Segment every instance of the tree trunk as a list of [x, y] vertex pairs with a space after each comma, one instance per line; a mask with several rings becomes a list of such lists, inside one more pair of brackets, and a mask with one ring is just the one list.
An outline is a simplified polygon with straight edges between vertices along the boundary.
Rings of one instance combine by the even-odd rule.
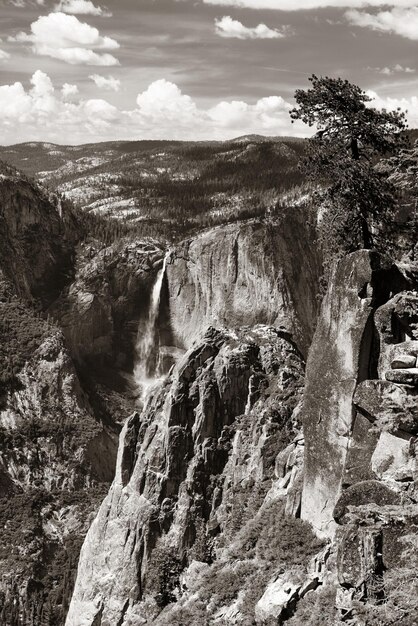
[[366, 249], [372, 249], [373, 247], [373, 238], [368, 225], [367, 220], [364, 215], [361, 215], [361, 226], [363, 243], [363, 247]]
[[359, 160], [360, 157], [359, 152], [358, 142], [357, 138], [353, 137], [351, 139], [350, 146], [353, 160]]

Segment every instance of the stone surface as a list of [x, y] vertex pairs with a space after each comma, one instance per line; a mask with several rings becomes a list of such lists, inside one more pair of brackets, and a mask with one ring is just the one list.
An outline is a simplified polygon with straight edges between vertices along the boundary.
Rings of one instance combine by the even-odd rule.
[[391, 369], [406, 369], [415, 367], [417, 361], [416, 356], [407, 354], [401, 354], [391, 362]]
[[379, 505], [396, 504], [400, 504], [401, 500], [400, 495], [381, 482], [374, 480], [369, 480], [356, 483], [347, 489], [343, 491], [335, 506], [333, 515], [336, 522], [343, 525], [347, 519], [347, 514], [350, 507], [355, 507], [364, 504], [373, 503]]
[[92, 243], [82, 243], [77, 250], [75, 277], [73, 281], [61, 294], [51, 308], [51, 312], [61, 325], [72, 353], [78, 362], [92, 364], [97, 368], [104, 362], [108, 368], [122, 369], [128, 371], [133, 369], [134, 353], [137, 336], [143, 331], [148, 315], [148, 310], [153, 284], [165, 253], [163, 248], [138, 241], [133, 243], [117, 244], [108, 246]]
[[6, 278], [10, 280], [19, 295], [26, 298], [39, 298], [47, 305], [58, 295], [61, 288], [67, 283], [72, 271], [75, 245], [81, 235], [74, 215], [68, 206], [63, 206], [62, 202], [55, 196], [12, 169], [9, 174], [0, 178], [0, 266]]
[[200, 336], [209, 325], [231, 327], [248, 326], [259, 323], [284, 327], [292, 333], [299, 348], [306, 355], [312, 336], [318, 312], [317, 287], [321, 273], [320, 256], [313, 242], [316, 236], [314, 230], [302, 209], [294, 208], [281, 223], [253, 222], [234, 224], [208, 230], [178, 246], [169, 257], [167, 266], [170, 318], [173, 333], [177, 345], [188, 348], [194, 339]]
[[262, 597], [257, 603], [255, 607], [255, 619], [257, 624], [261, 624], [265, 621], [273, 618], [279, 620], [286, 612], [291, 610], [296, 603], [301, 584], [296, 584], [284, 578], [279, 577], [268, 585]]
[[[307, 362], [304, 401], [302, 414], [304, 423], [305, 447], [304, 485], [302, 499], [302, 518], [312, 523], [317, 532], [324, 536], [332, 536], [335, 528], [332, 512], [340, 493], [354, 418], [352, 400], [357, 383], [370, 377], [370, 361], [373, 334], [372, 330], [373, 298], [378, 301], [389, 287], [389, 277], [393, 271], [392, 265], [372, 252], [363, 250], [351, 254], [340, 261], [331, 278], [328, 290], [323, 302], [320, 316]], [[372, 287], [368, 290], [372, 297], [364, 297], [367, 285]]]
[[415, 570], [417, 554], [418, 513], [416, 504], [379, 505], [373, 503], [352, 508], [349, 514], [349, 524], [338, 531], [336, 537], [338, 548], [336, 568], [341, 587], [337, 595], [337, 607], [345, 612], [353, 609], [352, 600], [381, 600], [384, 590], [386, 573], [390, 576], [393, 569], [405, 567]]
[[[116, 441], [110, 432], [97, 422], [87, 398], [82, 389], [72, 361], [65, 346], [64, 339], [61, 333], [54, 333], [34, 353], [32, 358], [18, 375], [19, 388], [8, 395], [4, 408], [0, 410], [0, 425], [9, 437], [17, 437], [26, 441], [24, 445], [5, 446], [0, 454], [10, 476], [16, 484], [28, 488], [35, 483], [49, 490], [87, 486], [94, 476], [98, 480], [111, 481], [116, 457]], [[72, 437], [63, 437], [64, 432], [72, 432]], [[96, 451], [91, 455], [91, 446]]]
[[390, 370], [385, 373], [386, 380], [405, 385], [412, 385], [416, 387], [418, 386], [418, 368], [412, 368], [408, 369], [402, 369]]
[[381, 430], [396, 433], [401, 432], [413, 434], [418, 434], [418, 390], [383, 380], [367, 380], [357, 386], [353, 401], [358, 410]]
[[413, 481], [418, 468], [417, 464], [415, 444], [415, 438], [402, 439], [384, 431], [380, 436], [371, 460], [373, 470], [377, 477], [393, 484], [398, 483], [399, 486], [406, 485], [407, 481]]
[[[116, 474], [112, 487], [87, 535], [81, 553], [77, 578], [66, 626], [94, 625], [99, 615], [102, 624], [126, 626], [141, 614], [141, 604], [152, 570], [157, 548], [167, 553], [172, 550], [179, 555], [193, 554], [198, 529], [203, 527], [210, 536], [216, 536], [228, 522], [239, 489], [251, 497], [267, 479], [273, 477], [275, 459], [278, 453], [280, 420], [289, 420], [300, 397], [303, 372], [301, 355], [285, 334], [271, 328], [259, 326], [234, 332], [211, 329], [187, 352], [161, 387], [153, 393], [141, 415], [132, 415], [125, 425], [121, 435]], [[252, 409], [248, 411], [249, 396], [255, 393], [253, 372], [258, 372], [260, 388]], [[295, 453], [289, 464], [298, 464]]]
[[356, 410], [354, 420], [354, 424], [348, 446], [343, 478], [342, 482], [342, 486], [346, 488], [355, 483], [365, 480], [372, 480], [376, 478], [371, 465], [371, 461], [380, 433], [378, 429], [377, 430], [369, 419]]
[[416, 356], [418, 343], [416, 335], [417, 331], [418, 307], [418, 299], [416, 293], [408, 290], [412, 285], [400, 277], [398, 284], [398, 293], [377, 309], [375, 315], [375, 324], [379, 339], [379, 351], [378, 374], [380, 378], [384, 378], [384, 372], [389, 369], [393, 359], [403, 353]]

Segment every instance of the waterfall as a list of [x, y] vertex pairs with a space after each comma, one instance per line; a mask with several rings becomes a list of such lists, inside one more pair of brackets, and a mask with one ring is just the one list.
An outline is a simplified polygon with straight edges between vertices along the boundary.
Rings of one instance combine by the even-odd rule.
[[158, 355], [156, 355], [158, 338], [157, 331], [157, 324], [161, 297], [161, 293], [166, 267], [166, 256], [158, 273], [153, 287], [148, 314], [143, 331], [138, 334], [136, 345], [136, 364], [134, 370], [134, 377], [136, 382], [142, 391], [143, 398], [148, 390], [158, 379], [157, 364], [158, 366]]

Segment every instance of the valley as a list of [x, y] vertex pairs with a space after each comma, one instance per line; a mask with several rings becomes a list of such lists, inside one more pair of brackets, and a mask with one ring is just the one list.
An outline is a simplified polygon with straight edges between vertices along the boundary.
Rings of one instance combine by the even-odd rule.
[[[0, 342], [3, 366], [0, 381], [0, 519], [4, 530], [0, 554], [0, 622], [12, 626], [86, 626], [280, 624], [318, 626], [350, 623], [351, 615], [397, 613], [396, 581], [414, 568], [417, 530], [414, 441], [416, 432], [417, 280], [413, 238], [398, 235], [396, 261], [379, 251], [360, 249], [341, 255], [328, 274], [319, 235], [321, 224], [314, 189], [296, 169], [304, 143], [251, 137], [224, 144], [104, 144], [73, 149], [45, 144], [4, 147], [1, 154], [26, 172], [2, 163], [0, 183]], [[128, 214], [116, 197], [135, 202], [135, 215]], [[374, 593], [388, 593], [385, 605], [373, 602]], [[92, 201], [89, 184], [99, 196]], [[400, 562], [392, 555], [403, 549]]]

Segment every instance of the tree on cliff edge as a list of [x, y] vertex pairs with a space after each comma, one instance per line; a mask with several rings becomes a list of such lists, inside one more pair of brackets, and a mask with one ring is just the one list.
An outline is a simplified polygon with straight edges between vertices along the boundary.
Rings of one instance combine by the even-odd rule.
[[375, 246], [376, 226], [390, 224], [395, 204], [395, 188], [385, 173], [374, 166], [383, 155], [396, 153], [404, 144], [405, 114], [400, 111], [379, 111], [367, 105], [372, 100], [362, 89], [341, 78], [319, 77], [312, 75], [309, 79], [312, 85], [308, 90], [299, 89], [295, 93], [297, 107], [290, 111], [292, 121], [300, 120], [312, 127], [316, 126], [317, 132], [308, 142], [307, 154], [302, 166], [309, 179], [316, 184], [324, 185], [326, 190], [322, 197], [323, 209], [321, 219], [322, 238], [329, 248], [342, 249], [347, 252], [360, 248], [370, 248]]

